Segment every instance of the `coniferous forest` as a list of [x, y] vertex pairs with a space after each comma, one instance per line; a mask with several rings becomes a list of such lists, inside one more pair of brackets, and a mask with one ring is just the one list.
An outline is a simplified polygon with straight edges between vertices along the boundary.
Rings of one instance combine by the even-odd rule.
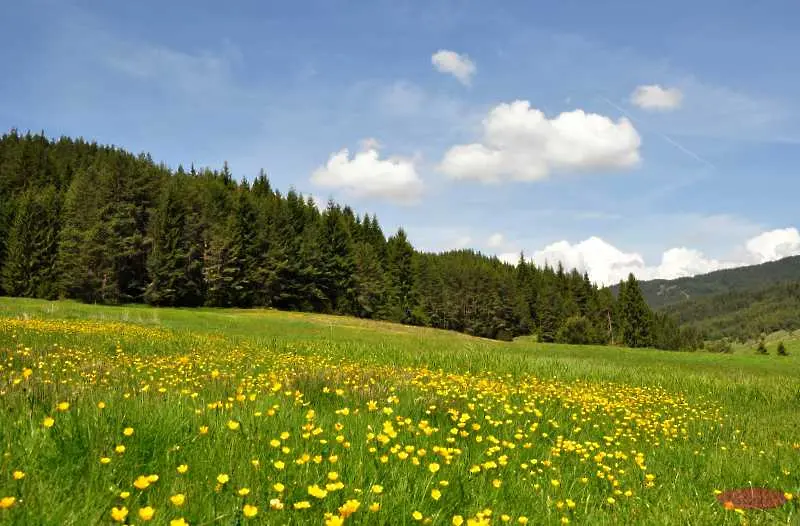
[[536, 267], [522, 256], [515, 266], [470, 250], [432, 254], [415, 251], [402, 228], [386, 235], [375, 216], [357, 214], [350, 208], [330, 201], [324, 211], [292, 189], [284, 193], [273, 187], [263, 171], [249, 180], [236, 180], [226, 164], [219, 170], [178, 167], [173, 171], [144, 154], [136, 156], [123, 150], [78, 139], [51, 140], [43, 134], [21, 134], [14, 130], [0, 137], [0, 290], [4, 295], [50, 299], [65, 298], [103, 304], [146, 303], [157, 306], [271, 307], [277, 309], [341, 314], [452, 330], [500, 340], [534, 333], [540, 341], [582, 344], [611, 344], [668, 349], [694, 349], [702, 346], [702, 336], [695, 328], [682, 328], [668, 315], [650, 310], [633, 275], [619, 285], [616, 293], [591, 283], [587, 275], [557, 267]]

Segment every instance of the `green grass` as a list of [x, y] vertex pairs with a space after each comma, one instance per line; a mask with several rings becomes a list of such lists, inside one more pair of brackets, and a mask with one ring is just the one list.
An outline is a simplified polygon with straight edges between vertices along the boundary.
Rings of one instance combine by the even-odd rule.
[[[468, 519], [489, 508], [491, 524], [514, 523], [523, 515], [533, 524], [637, 524], [799, 524], [796, 500], [772, 511], [726, 511], [714, 498], [714, 490], [763, 485], [797, 495], [800, 485], [800, 341], [785, 339], [790, 356], [776, 357], [772, 341], [769, 356], [759, 356], [747, 347], [729, 355], [541, 344], [525, 339], [506, 344], [447, 332], [339, 317], [259, 310], [157, 309], [141, 306], [112, 307], [0, 298], [0, 442], [5, 452], [0, 464], [0, 497], [14, 496], [14, 505], [0, 511], [1, 524], [111, 524], [111, 508], [126, 506], [129, 523], [142, 524], [137, 510], [148, 505], [156, 510], [151, 524], [168, 524], [182, 516], [191, 524], [319, 524], [348, 500], [358, 500], [359, 508], [344, 524], [412, 524], [417, 510], [425, 523], [451, 524], [454, 514]], [[330, 471], [344, 484], [320, 500], [308, 494], [309, 485], [325, 486]], [[132, 486], [137, 477], [156, 473], [160, 479], [142, 491]], [[185, 493], [186, 505], [175, 508], [168, 497]], [[259, 508], [256, 517], [243, 517], [245, 503]], [[231, 480], [217, 490], [216, 476], [227, 473]], [[310, 510], [292, 510], [293, 503], [310, 501]], [[270, 500], [278, 498], [285, 509], [270, 509]], [[50, 429], [41, 424], [47, 415], [56, 421]], [[384, 487], [383, 494], [369, 493], [375, 483]], [[62, 400], [71, 403], [67, 411], [56, 409]], [[190, 467], [184, 475], [175, 470], [180, 463]], [[433, 461], [441, 467], [435, 474], [427, 468]], [[244, 486], [251, 491], [244, 497], [235, 492]], [[381, 504], [379, 512], [367, 510], [373, 502]], [[121, 433], [126, 426], [135, 429], [131, 437]], [[286, 463], [281, 471], [272, 464], [278, 459]], [[15, 469], [26, 475], [14, 481]]]

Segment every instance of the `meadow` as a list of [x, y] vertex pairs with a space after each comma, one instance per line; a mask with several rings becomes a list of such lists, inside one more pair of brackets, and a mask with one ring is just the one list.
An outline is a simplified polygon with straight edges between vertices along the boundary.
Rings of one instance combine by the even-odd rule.
[[[525, 339], [504, 343], [447, 332], [339, 317], [259, 310], [157, 309], [141, 306], [105, 307], [0, 297], [0, 524], [193, 524], [594, 524], [800, 524], [800, 343], [788, 341], [789, 357], [759, 356], [744, 348], [731, 355], [542, 344]], [[747, 510], [723, 505], [714, 497], [722, 490], [752, 486], [782, 490], [788, 502], [770, 510]]]

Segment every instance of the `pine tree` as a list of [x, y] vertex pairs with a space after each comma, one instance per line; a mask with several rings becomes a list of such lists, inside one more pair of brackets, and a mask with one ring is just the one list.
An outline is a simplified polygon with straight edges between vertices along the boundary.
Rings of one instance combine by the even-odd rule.
[[149, 304], [167, 306], [196, 306], [202, 304], [203, 298], [202, 290], [203, 272], [200, 247], [191, 230], [189, 208], [185, 201], [186, 182], [184, 177], [175, 176], [166, 186], [162, 194], [159, 205], [153, 216], [151, 231], [152, 247], [148, 261], [148, 271], [151, 281], [147, 287], [144, 298]]
[[414, 274], [413, 263], [414, 253], [413, 248], [408, 241], [405, 231], [401, 227], [387, 242], [387, 264], [386, 268], [387, 290], [387, 302], [385, 306], [386, 319], [402, 323], [409, 323], [412, 319], [412, 314], [417, 302], [413, 295], [414, 287]]
[[383, 307], [385, 300], [385, 279], [382, 268], [374, 247], [369, 242], [359, 242], [354, 247], [354, 261], [355, 271], [354, 276], [355, 298], [355, 314], [360, 317], [367, 318], [375, 318]]
[[651, 331], [651, 312], [645, 301], [635, 277], [630, 273], [624, 287], [620, 289], [620, 294], [623, 340], [628, 347], [645, 347], [652, 344]]
[[9, 295], [53, 299], [57, 293], [55, 278], [55, 260], [57, 253], [57, 238], [59, 227], [59, 214], [60, 206], [56, 190], [52, 185], [41, 191], [29, 190], [23, 193], [17, 204], [15, 217], [8, 236], [8, 251], [2, 271], [3, 288]]

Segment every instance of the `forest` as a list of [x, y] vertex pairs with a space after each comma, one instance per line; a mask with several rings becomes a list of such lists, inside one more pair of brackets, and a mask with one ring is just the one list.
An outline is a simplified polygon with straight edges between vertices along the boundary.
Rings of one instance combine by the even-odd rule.
[[23, 135], [14, 129], [0, 137], [0, 294], [49, 299], [66, 298], [101, 304], [145, 303], [156, 306], [269, 307], [276, 309], [341, 314], [458, 331], [481, 337], [506, 340], [533, 333], [542, 342], [620, 345], [678, 350], [701, 348], [704, 337], [694, 326], [680, 327], [671, 315], [650, 309], [633, 274], [613, 290], [592, 283], [587, 275], [558, 266], [538, 268], [522, 255], [515, 266], [472, 250], [426, 253], [415, 250], [402, 228], [386, 237], [377, 218], [331, 201], [322, 209], [292, 188], [284, 193], [272, 186], [264, 170], [250, 179], [235, 179], [226, 162], [220, 170], [177, 167], [174, 171], [145, 154], [135, 155], [117, 147], [71, 138], [49, 139], [44, 133]]

